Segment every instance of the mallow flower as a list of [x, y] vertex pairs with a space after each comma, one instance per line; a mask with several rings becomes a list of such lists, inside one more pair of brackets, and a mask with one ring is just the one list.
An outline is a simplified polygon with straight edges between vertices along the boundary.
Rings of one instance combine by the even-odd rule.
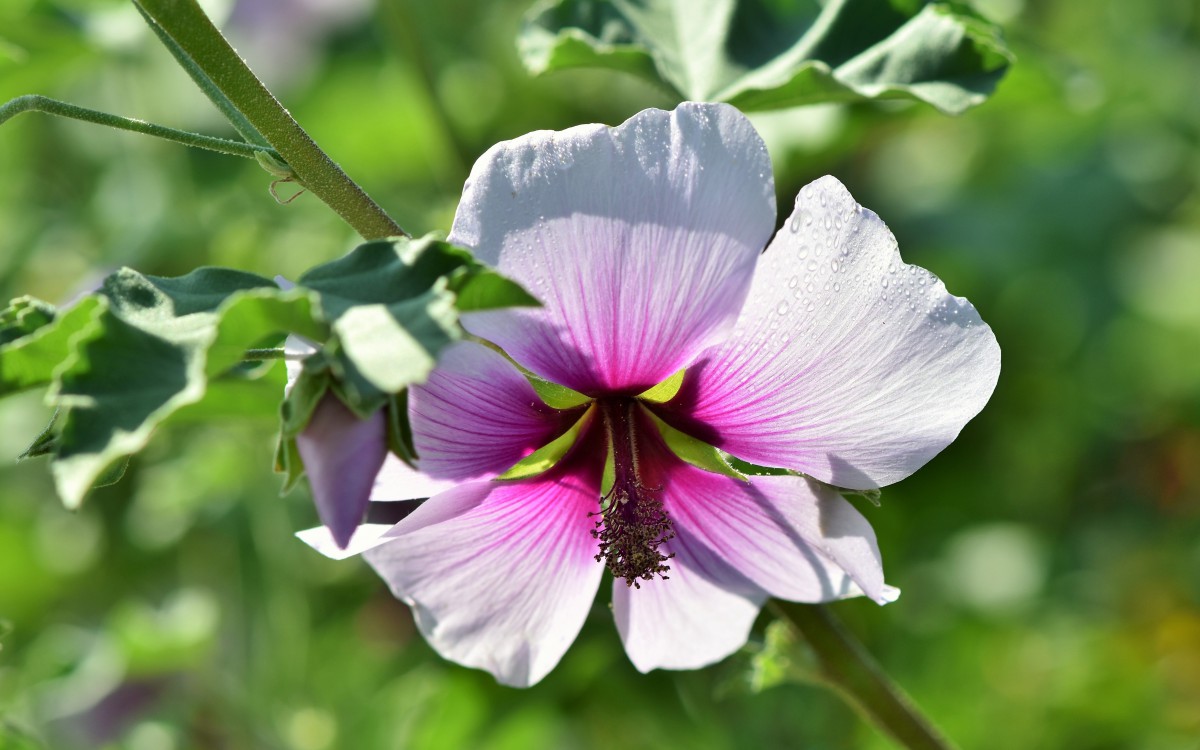
[[[885, 584], [875, 533], [837, 488], [866, 491], [904, 479], [949, 444], [988, 400], [999, 374], [999, 349], [991, 331], [967, 300], [950, 295], [936, 276], [903, 262], [888, 227], [830, 176], [806, 185], [778, 233], [771, 161], [748, 119], [728, 105], [685, 103], [673, 111], [645, 110], [616, 128], [594, 125], [534, 133], [491, 147], [471, 171], [449, 238], [530, 290], [544, 305], [467, 314], [461, 322], [474, 339], [451, 345], [428, 380], [410, 391], [410, 418], [421, 475], [388, 458], [375, 480], [372, 500], [430, 499], [395, 526], [365, 524], [336, 543], [325, 527], [300, 533], [308, 543], [336, 557], [362, 552], [398, 598], [410, 605], [423, 635], [442, 656], [518, 686], [535, 684], [559, 662], [589, 613], [606, 569], [612, 573], [612, 611], [625, 649], [638, 670], [700, 668], [740, 648], [767, 597], [814, 603], [864, 594], [882, 605], [899, 593]], [[381, 452], [365, 447], [350, 425], [319, 436], [307, 453], [352, 470], [355, 455], [372, 475]], [[346, 503], [361, 512], [361, 477], [345, 475]], [[747, 464], [787, 471], [754, 474]]]

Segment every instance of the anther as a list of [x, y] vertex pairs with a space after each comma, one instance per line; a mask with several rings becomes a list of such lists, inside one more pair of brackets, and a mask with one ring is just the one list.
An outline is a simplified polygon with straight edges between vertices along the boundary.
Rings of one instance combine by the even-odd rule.
[[661, 488], [652, 488], [643, 482], [639, 468], [638, 441], [634, 416], [635, 402], [631, 399], [605, 399], [600, 405], [614, 470], [612, 487], [602, 499], [602, 511], [588, 515], [600, 516], [590, 534], [598, 541], [599, 550], [594, 559], [604, 562], [615, 577], [624, 579], [627, 585], [640, 588], [639, 580], [651, 580], [656, 576], [666, 579], [670, 566], [666, 564], [675, 554], [663, 554], [661, 546], [674, 537], [673, 527], [660, 497]]

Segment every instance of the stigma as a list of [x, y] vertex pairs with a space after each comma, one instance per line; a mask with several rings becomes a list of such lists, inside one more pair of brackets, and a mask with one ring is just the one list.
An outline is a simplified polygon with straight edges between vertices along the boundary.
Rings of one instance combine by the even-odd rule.
[[597, 561], [603, 561], [615, 577], [624, 579], [627, 585], [640, 588], [639, 581], [657, 578], [667, 579], [670, 567], [667, 563], [675, 553], [666, 554], [659, 548], [674, 536], [673, 527], [661, 500], [661, 488], [647, 484], [639, 462], [639, 436], [637, 428], [636, 410], [640, 408], [635, 399], [627, 397], [612, 397], [597, 400], [607, 444], [610, 473], [606, 471], [606, 479], [611, 475], [611, 485], [601, 498], [601, 510], [591, 534], [598, 542]]

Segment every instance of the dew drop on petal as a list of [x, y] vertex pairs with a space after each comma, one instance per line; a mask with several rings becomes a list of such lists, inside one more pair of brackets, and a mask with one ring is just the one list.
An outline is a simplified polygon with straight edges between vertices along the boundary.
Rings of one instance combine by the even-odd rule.
[[787, 314], [789, 307], [789, 303], [785, 300], [780, 301], [776, 309], [777, 314], [781, 316]]

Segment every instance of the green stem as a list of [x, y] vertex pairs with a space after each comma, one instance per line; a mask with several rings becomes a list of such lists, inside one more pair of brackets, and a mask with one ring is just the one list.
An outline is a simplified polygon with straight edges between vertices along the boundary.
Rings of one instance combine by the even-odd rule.
[[25, 95], [0, 105], [0, 125], [20, 113], [36, 111], [153, 136], [190, 146], [253, 159], [257, 153], [275, 154], [269, 146], [259, 146], [217, 137], [203, 135], [89, 109], [39, 95]]
[[183, 50], [146, 12], [136, 1], [135, 6], [150, 28], [194, 82], [226, 118], [236, 131], [248, 142], [266, 146], [270, 146], [266, 140], [213, 82]]
[[260, 361], [284, 359], [288, 359], [288, 354], [284, 348], [265, 348], [261, 349], [250, 349], [246, 351], [242, 357], [243, 361]]
[[408, 234], [324, 153], [253, 73], [208, 18], [195, 0], [133, 0], [161, 29], [268, 142], [291, 168], [301, 184], [335, 211], [366, 240]]
[[901, 746], [910, 750], [951, 750], [955, 747], [936, 730], [898, 686], [892, 683], [871, 657], [828, 608], [822, 606], [773, 601], [770, 606], [778, 616], [792, 625], [805, 639], [816, 656], [822, 678], [867, 720]]

